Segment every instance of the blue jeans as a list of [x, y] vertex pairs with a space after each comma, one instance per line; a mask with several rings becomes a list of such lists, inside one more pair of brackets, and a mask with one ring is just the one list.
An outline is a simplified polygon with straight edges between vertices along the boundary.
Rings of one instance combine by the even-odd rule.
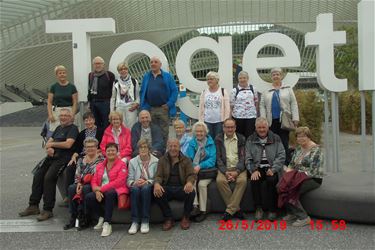
[[150, 213], [151, 199], [152, 195], [153, 185], [149, 184], [145, 184], [145, 185], [141, 187], [133, 186], [131, 188], [131, 212], [132, 222], [135, 223], [149, 223]]
[[103, 100], [97, 101], [94, 100], [90, 102], [90, 108], [94, 116], [97, 127], [101, 128], [104, 130], [109, 124], [110, 103], [110, 100]]
[[205, 123], [207, 126], [209, 131], [209, 135], [211, 136], [214, 141], [216, 137], [219, 134], [223, 133], [223, 122], [214, 123], [210, 123], [206, 122]]
[[[72, 200], [76, 193], [77, 184], [71, 184], [68, 189], [69, 205], [69, 212], [70, 212], [72, 217], [76, 218], [78, 214], [78, 209], [80, 205], [82, 205], [84, 213], [86, 214], [86, 207], [83, 199], [79, 205], [77, 200]], [[82, 194], [83, 198], [89, 193], [92, 191], [91, 185], [89, 184], [85, 184], [82, 189]]]

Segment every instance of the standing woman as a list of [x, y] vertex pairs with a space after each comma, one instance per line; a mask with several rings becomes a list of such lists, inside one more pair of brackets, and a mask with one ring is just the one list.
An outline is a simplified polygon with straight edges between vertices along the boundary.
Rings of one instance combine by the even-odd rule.
[[74, 120], [74, 115], [76, 114], [78, 102], [78, 93], [76, 88], [73, 84], [68, 81], [67, 76], [67, 71], [65, 67], [61, 65], [57, 65], [54, 70], [57, 80], [57, 82], [51, 85], [50, 89], [49, 89], [47, 105], [48, 112], [49, 130], [54, 131], [60, 123], [59, 120], [59, 116], [61, 108], [69, 108], [72, 110], [73, 118]]
[[[97, 165], [95, 173], [91, 181], [92, 192], [86, 195], [85, 201], [89, 214], [97, 218], [99, 217], [97, 225], [93, 228], [97, 230], [102, 229], [101, 237], [109, 236], [112, 232], [111, 221], [114, 208], [118, 201], [118, 195], [129, 194], [128, 188], [126, 184], [126, 180], [128, 175], [128, 171], [124, 162], [119, 159], [117, 155], [118, 151], [118, 147], [116, 143], [108, 143], [105, 148], [106, 154], [106, 159]], [[101, 204], [105, 203], [103, 212]]]
[[137, 122], [137, 118], [138, 114], [137, 110], [139, 106], [140, 101], [139, 96], [139, 84], [137, 80], [130, 76], [129, 71], [129, 66], [125, 63], [120, 63], [117, 67], [119, 77], [113, 86], [112, 90], [112, 94], [110, 106], [110, 111], [117, 111], [122, 113], [124, 118], [124, 123], [127, 128], [131, 129], [133, 125]]
[[232, 110], [232, 115], [236, 122], [236, 131], [241, 134], [245, 136], [246, 140], [255, 130], [255, 121], [257, 117], [258, 103], [258, 94], [252, 85], [249, 84], [249, 74], [245, 71], [240, 71], [238, 77], [239, 85], [232, 89], [230, 101], [231, 106]]
[[283, 72], [281, 68], [273, 68], [271, 71], [271, 76], [273, 84], [271, 88], [265, 91], [262, 95], [260, 103], [260, 116], [265, 117], [270, 125], [270, 130], [279, 135], [282, 141], [286, 154], [286, 164], [288, 164], [290, 158], [289, 153], [289, 131], [287, 130], [281, 129], [281, 124], [280, 120], [281, 116], [281, 111], [291, 113], [293, 122], [296, 127], [298, 126], [299, 118], [299, 114], [298, 105], [292, 87], [282, 83], [283, 76]]
[[212, 136], [213, 141], [217, 135], [223, 132], [222, 128], [223, 126], [223, 121], [230, 117], [230, 106], [229, 95], [225, 89], [220, 87], [219, 82], [219, 75], [217, 72], [209, 71], [206, 76], [208, 87], [208, 89], [204, 90], [200, 96], [199, 111], [199, 121], [205, 122], [208, 128], [211, 138]]
[[151, 146], [147, 139], [140, 139], [138, 143], [137, 143], [139, 155], [129, 161], [129, 174], [127, 182], [128, 187], [131, 189], [131, 210], [132, 224], [128, 231], [129, 234], [134, 234], [139, 230], [139, 224], [141, 233], [148, 233], [149, 231], [150, 210], [154, 179], [158, 163], [158, 158], [157, 158], [151, 154]]

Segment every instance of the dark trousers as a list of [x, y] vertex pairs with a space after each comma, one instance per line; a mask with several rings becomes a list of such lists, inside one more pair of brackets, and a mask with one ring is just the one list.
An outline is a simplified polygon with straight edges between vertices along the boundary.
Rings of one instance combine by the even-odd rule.
[[[287, 212], [294, 215], [299, 219], [304, 219], [308, 217], [308, 216], [302, 205], [299, 200], [298, 200], [296, 204], [295, 205], [288, 203], [286, 204], [286, 208]], [[317, 188], [320, 187], [321, 183], [319, 183], [312, 179], [306, 179], [301, 185], [299, 193], [301, 195], [312, 190]]]
[[223, 122], [214, 123], [210, 123], [206, 122], [205, 123], [207, 126], [209, 131], [209, 135], [211, 136], [214, 141], [215, 139], [215, 137], [219, 134], [223, 133]]
[[32, 192], [29, 199], [29, 205], [39, 205], [40, 201], [43, 196], [43, 203], [44, 201], [43, 209], [47, 211], [52, 211], [54, 207], [55, 203], [56, 195], [56, 187], [58, 176], [59, 170], [66, 164], [66, 160], [55, 158], [46, 158], [46, 159], [40, 168], [35, 172], [33, 179], [32, 188]]
[[[68, 190], [69, 200], [69, 212], [71, 213], [71, 217], [76, 218], [77, 218], [79, 205], [80, 206], [81, 206], [85, 215], [87, 212], [87, 210], [85, 204], [84, 199], [79, 203], [77, 200], [73, 200], [73, 198], [76, 194], [76, 192], [77, 184], [73, 184], [71, 185], [70, 185]], [[82, 189], [82, 195], [83, 199], [88, 193], [92, 192], [92, 189], [90, 184], [85, 184]]]
[[291, 159], [289, 151], [289, 131], [282, 129], [281, 128], [281, 124], [279, 119], [273, 119], [272, 122], [272, 126], [271, 124], [270, 130], [278, 135], [279, 135], [280, 138], [284, 147], [286, 156], [285, 161], [285, 165], [288, 165]]
[[100, 101], [96, 101], [94, 100], [90, 102], [90, 108], [94, 116], [97, 127], [104, 129], [109, 125], [110, 102], [110, 100]]
[[65, 185], [66, 189], [66, 193], [69, 198], [69, 200], [71, 200], [69, 194], [70, 187], [74, 182], [75, 178], [76, 166], [74, 165], [70, 166], [67, 166], [64, 171], [66, 171], [66, 181], [64, 185]]
[[[267, 176], [266, 173], [267, 168], [262, 168], [258, 171], [260, 171], [261, 177], [257, 180], [251, 180], [252, 191], [254, 202], [255, 207], [258, 208], [268, 209], [271, 212], [276, 212], [277, 204], [277, 193], [276, 186], [278, 182], [278, 176], [275, 172], [273, 176]], [[266, 190], [265, 197], [262, 197], [262, 182], [266, 181]]]
[[195, 196], [195, 191], [192, 191], [192, 192], [188, 194], [183, 190], [184, 186], [163, 186], [163, 187], [165, 191], [161, 197], [155, 197], [155, 200], [159, 206], [163, 214], [164, 218], [169, 219], [173, 218], [172, 217], [172, 212], [168, 202], [171, 200], [175, 200], [184, 201], [184, 216], [189, 217], [191, 212], [193, 208], [193, 203]]
[[246, 140], [251, 134], [253, 134], [255, 130], [255, 122], [256, 118], [246, 119], [242, 119], [234, 118], [236, 122], [236, 132], [237, 132], [245, 136]]
[[148, 223], [150, 218], [150, 210], [152, 194], [153, 188], [152, 190], [153, 185], [149, 184], [143, 185], [145, 186], [139, 187], [135, 186], [131, 187], [131, 212], [132, 222], [137, 223]]
[[[113, 210], [115, 206], [117, 203], [117, 198], [118, 196], [116, 191], [112, 189], [108, 191], [104, 193], [103, 192], [104, 197], [100, 203], [97, 201], [95, 193], [93, 192], [88, 193], [85, 197], [85, 202], [88, 214], [92, 217], [96, 219], [100, 216], [100, 217], [104, 217], [104, 222], [106, 222], [110, 223], [112, 218]], [[104, 212], [101, 205], [101, 204], [104, 203]]]

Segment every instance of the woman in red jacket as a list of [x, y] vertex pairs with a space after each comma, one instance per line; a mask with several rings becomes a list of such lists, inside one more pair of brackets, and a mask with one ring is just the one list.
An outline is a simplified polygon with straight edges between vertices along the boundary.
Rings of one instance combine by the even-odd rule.
[[[88, 212], [95, 217], [99, 217], [98, 222], [94, 229], [102, 229], [102, 233], [101, 236], [110, 236], [112, 229], [110, 224], [114, 206], [117, 204], [118, 196], [122, 194], [130, 194], [126, 184], [126, 180], [128, 175], [128, 171], [125, 163], [118, 158], [118, 147], [116, 143], [108, 143], [105, 149], [106, 157], [105, 161], [97, 165], [95, 173], [91, 181], [91, 186], [93, 191], [85, 196], [85, 200]], [[101, 203], [104, 203], [104, 211], [102, 211]]]
[[119, 149], [119, 156], [123, 162], [127, 163], [130, 161], [132, 152], [131, 141], [131, 135], [130, 130], [123, 125], [123, 118], [122, 113], [116, 111], [112, 111], [109, 116], [110, 125], [105, 129], [103, 137], [100, 146], [103, 155], [106, 156], [106, 145], [111, 142], [116, 143]]

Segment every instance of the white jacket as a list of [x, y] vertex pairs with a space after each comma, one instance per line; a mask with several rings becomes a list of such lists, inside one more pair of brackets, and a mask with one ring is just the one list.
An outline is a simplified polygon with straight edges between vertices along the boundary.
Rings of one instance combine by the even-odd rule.
[[[121, 99], [120, 94], [120, 88], [119, 83], [117, 80], [116, 82], [113, 86], [111, 99], [110, 102], [110, 110], [113, 111], [118, 107], [119, 100]], [[132, 103], [140, 103], [139, 88], [139, 83], [136, 79], [131, 77], [132, 80], [133, 78], [136, 82], [135, 87], [136, 88], [135, 91], [134, 90], [134, 86], [132, 83], [129, 90], [129, 94], [132, 99], [132, 100], [136, 100]], [[135, 95], [137, 96], [134, 96], [134, 92], [135, 92]]]

